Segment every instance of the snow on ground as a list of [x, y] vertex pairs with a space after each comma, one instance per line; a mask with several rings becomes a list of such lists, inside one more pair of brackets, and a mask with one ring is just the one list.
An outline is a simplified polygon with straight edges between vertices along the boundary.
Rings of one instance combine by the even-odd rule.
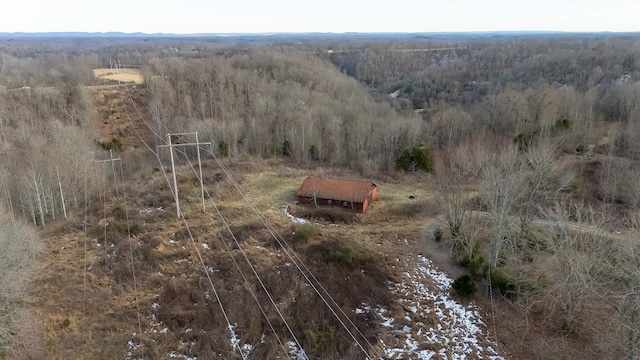
[[161, 207], [155, 208], [149, 207], [146, 207], [138, 209], [139, 214], [142, 215], [149, 215], [154, 213], [155, 212], [164, 212], [164, 209]]
[[[436, 268], [431, 261], [422, 256], [418, 256], [416, 264], [412, 271], [405, 271], [399, 283], [392, 285], [392, 290], [399, 298], [398, 302], [405, 311], [404, 318], [394, 317], [388, 309], [364, 304], [354, 312], [358, 314], [373, 312], [380, 317], [382, 326], [389, 329], [391, 336], [380, 340], [385, 357], [392, 359], [430, 359], [434, 358], [455, 359], [504, 359], [495, 351], [495, 346], [488, 338], [486, 325], [483, 321], [475, 305], [464, 306], [449, 297], [453, 280]], [[411, 266], [407, 263], [407, 269]]]
[[287, 341], [287, 345], [289, 348], [289, 354], [290, 358], [297, 360], [307, 360], [308, 358], [305, 353], [304, 350], [299, 347], [298, 347], [296, 342], [292, 340]]
[[302, 224], [310, 223], [309, 221], [301, 218], [298, 218], [291, 214], [288, 210], [288, 205], [286, 205], [283, 209], [285, 214], [295, 223]]

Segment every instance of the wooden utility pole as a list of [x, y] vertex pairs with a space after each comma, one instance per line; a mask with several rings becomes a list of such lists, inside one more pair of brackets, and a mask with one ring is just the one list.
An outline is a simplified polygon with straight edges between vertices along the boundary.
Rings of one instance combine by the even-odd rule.
[[[61, 197], [61, 201], [64, 215], [65, 219], [67, 219], [67, 215], [65, 202], [64, 195], [60, 178], [58, 167], [56, 165], [56, 170], [59, 187], [59, 189]], [[55, 213], [55, 208], [54, 210], [54, 215]]]
[[[173, 178], [174, 194], [176, 205], [176, 213], [178, 218], [181, 218], [177, 181], [174, 158], [173, 148], [179, 146], [185, 147], [186, 146], [197, 146], [197, 158], [199, 170], [199, 178], [201, 189], [201, 199], [203, 212], [206, 210], [205, 205], [204, 190], [200, 150], [200, 145], [211, 145], [211, 142], [199, 142], [197, 132], [190, 133], [167, 133], [168, 141], [168, 145], [160, 145], [156, 148], [168, 147], [170, 150], [170, 155]], [[191, 135], [195, 136], [195, 143], [188, 143], [172, 144], [172, 136], [191, 136]]]
[[[119, 199], [119, 191], [117, 183], [117, 177], [116, 175], [114, 162], [117, 161], [121, 161], [121, 158], [113, 158], [112, 150], [110, 148], [109, 151], [110, 159], [100, 160], [95, 160], [95, 157], [94, 159], [94, 163], [100, 163], [100, 162], [104, 163], [109, 162], [111, 163], [112, 171], [113, 173], [117, 196]], [[105, 195], [105, 202], [106, 200], [106, 188], [104, 189]], [[95, 165], [94, 168], [95, 170]]]

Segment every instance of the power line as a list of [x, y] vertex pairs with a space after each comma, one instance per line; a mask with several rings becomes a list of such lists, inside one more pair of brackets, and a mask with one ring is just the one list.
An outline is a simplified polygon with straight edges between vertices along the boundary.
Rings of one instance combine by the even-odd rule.
[[[371, 358], [368, 353], [356, 338], [333, 308], [298, 264], [298, 260], [312, 278], [316, 281], [319, 286], [331, 300], [331, 302], [335, 305], [350, 324], [371, 348], [376, 353], [378, 352], [357, 327], [350, 319], [313, 274], [300, 258], [296, 254], [297, 262], [287, 250], [287, 247], [291, 248], [279, 234], [276, 235], [276, 231], [268, 225], [261, 213], [259, 212], [240, 188], [226, 168], [221, 163], [212, 151], [209, 151], [223, 171], [267, 229], [278, 243], [299, 271], [336, 318], [351, 337], [365, 354], [367, 358]], [[271, 296], [266, 290], [262, 281], [249, 260], [226, 222], [219, 212], [219, 215], [227, 227], [243, 255], [260, 283], [262, 284], [265, 291], [271, 300]], [[145, 125], [159, 138], [160, 138], [146, 122], [139, 112], [129, 93], [129, 99], [133, 104]], [[180, 215], [179, 205], [177, 193], [177, 186], [175, 182], [175, 168], [174, 171], [174, 186], [176, 190], [174, 194], [176, 198], [177, 210], [178, 215]], [[295, 336], [288, 326], [285, 322], [300, 349], [302, 349]], [[171, 143], [171, 139], [169, 136], [169, 145], [164, 145], [174, 149]], [[281, 314], [275, 303], [274, 304], [275, 309]], [[193, 166], [188, 158], [187, 159], [192, 168]], [[163, 123], [158, 123], [162, 126], [166, 127]], [[200, 180], [202, 184], [202, 175], [200, 175]], [[174, 153], [171, 153], [172, 158]]]
[[[320, 288], [322, 288], [326, 295], [342, 314], [356, 331], [360, 335], [373, 351], [377, 353], [377, 350], [373, 346], [346, 314], [313, 274], [300, 258], [296, 254], [297, 262], [285, 247], [290, 247], [282, 237], [278, 234], [266, 222], [264, 218], [251, 202], [241, 189], [233, 177], [215, 155], [214, 152], [204, 150], [210, 153], [238, 191], [274, 238], [278, 243], [305, 279], [310, 285], [325, 304], [330, 311], [351, 337], [369, 360], [370, 358], [368, 353], [344, 322], [311, 280], [298, 264], [298, 260], [309, 274], [317, 283]], [[240, 250], [260, 283], [271, 300], [271, 295], [266, 289], [257, 272], [240, 246], [235, 236], [221, 214], [219, 214]], [[177, 150], [185, 156], [194, 173], [195, 171], [193, 165], [184, 152]], [[294, 338], [295, 340], [295, 336], [283, 317], [282, 319]], [[273, 305], [280, 315], [280, 311], [272, 300]], [[302, 348], [296, 338], [297, 345]]]
[[[256, 302], [268, 325], [274, 334], [279, 344], [283, 349], [286, 356], [290, 359], [290, 357], [285, 347], [277, 333], [255, 293], [251, 288], [247, 279], [244, 273], [241, 269], [239, 265], [233, 256], [230, 249], [221, 234], [218, 230], [214, 220], [212, 217], [212, 225], [217, 233], [219, 237], [220, 242], [222, 243], [233, 262], [237, 269], [243, 279], [245, 286], [252, 296]], [[216, 205], [212, 202], [214, 207], [219, 214], [219, 211]]]
[[355, 328], [358, 333], [378, 356], [377, 350], [372, 345], [344, 312], [334, 299], [322, 285], [300, 258], [294, 254], [298, 261], [297, 262], [286, 248], [292, 249], [287, 242], [267, 223], [264, 217], [240, 188], [235, 180], [213, 152], [210, 153], [234, 186], [247, 203], [283, 250], [305, 279], [310, 285], [321, 299], [362, 351], [363, 351], [368, 359], [370, 359], [368, 353], [356, 338], [326, 299], [320, 292], [302, 269], [298, 263], [299, 262], [323, 290], [351, 325]]
[[[184, 216], [184, 214], [180, 213], [182, 219], [185, 227], [186, 228], [199, 260], [203, 268], [209, 282], [211, 286], [217, 301], [221, 309], [223, 315], [227, 323], [229, 332], [233, 334], [233, 327], [223, 306], [217, 291], [214, 285], [206, 266], [189, 227]], [[241, 347], [238, 346], [238, 350], [240, 353], [243, 359], [247, 358], [242, 351]]]
[[142, 358], [144, 358], [144, 350], [142, 338], [142, 332], [140, 312], [139, 304], [138, 300], [137, 279], [135, 270], [135, 266], [131, 233], [131, 229], [128, 211], [126, 190], [124, 174], [122, 160], [120, 163], [120, 171], [122, 180], [123, 188], [123, 195], [125, 214], [127, 225], [127, 230], [129, 246], [134, 291], [134, 295], [137, 317], [138, 327], [138, 331], [140, 344], [141, 354]]
[[[227, 323], [229, 332], [231, 333], [233, 332], [233, 328], [226, 313], [218, 295], [217, 291], [209, 274], [203, 260], [198, 248], [197, 247], [194, 239], [190, 229], [182, 213], [178, 211], [179, 216], [181, 217], [193, 244], [201, 264], [212, 288], [216, 297], [218, 303], [224, 316]], [[129, 121], [134, 129], [137, 136], [145, 145], [157, 158], [162, 168], [164, 176], [171, 189], [170, 183], [163, 166], [157, 153], [152, 150], [149, 146], [142, 138], [135, 127], [128, 113], [125, 108], [125, 113]], [[238, 347], [238, 350], [244, 360], [246, 357], [243, 353], [240, 347]], [[174, 195], [177, 199], [177, 185]]]
[[[237, 239], [226, 220], [222, 215], [217, 206], [212, 201], [214, 208], [237, 246], [263, 290], [269, 299], [272, 305], [278, 314], [283, 323], [291, 335], [298, 348], [303, 349], [301, 345], [287, 321], [275, 302], [271, 293], [267, 290], [266, 286], [244, 250]], [[185, 152], [180, 152], [184, 155], [192, 169], [196, 171]], [[279, 341], [282, 347], [284, 345]], [[246, 279], [242, 273], [242, 277]], [[184, 214], [181, 214], [184, 219]], [[268, 320], [265, 313], [265, 318]], [[306, 354], [304, 354], [304, 355], [306, 359]]]

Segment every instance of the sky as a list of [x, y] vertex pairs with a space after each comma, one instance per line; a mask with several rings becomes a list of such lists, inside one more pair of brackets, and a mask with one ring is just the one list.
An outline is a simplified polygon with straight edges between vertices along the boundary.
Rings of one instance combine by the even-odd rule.
[[107, 1], [85, 0], [13, 0], [3, 6], [0, 15], [0, 32], [60, 32], [67, 31], [90, 32], [126, 32], [191, 34], [204, 33], [345, 32], [459, 32], [482, 31], [574, 31], [580, 32], [603, 31], [621, 32], [640, 31], [640, 1], [635, 0], [385, 0], [356, 1], [352, 0], [179, 0], [111, 0]]

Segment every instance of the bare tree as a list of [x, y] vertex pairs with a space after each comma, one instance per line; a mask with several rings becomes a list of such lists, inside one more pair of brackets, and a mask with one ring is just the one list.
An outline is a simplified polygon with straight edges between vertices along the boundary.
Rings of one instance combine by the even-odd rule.
[[517, 148], [510, 146], [503, 151], [502, 154], [496, 156], [494, 163], [486, 168], [483, 174], [484, 184], [484, 198], [489, 214], [490, 226], [492, 233], [490, 239], [490, 251], [489, 264], [491, 268], [495, 268], [506, 243], [511, 240], [512, 232], [510, 225], [510, 217], [517, 204], [521, 191], [522, 182], [520, 177], [525, 165], [519, 155]]
[[444, 211], [444, 222], [448, 228], [453, 239], [457, 238], [460, 234], [461, 229], [464, 222], [472, 217], [472, 212], [469, 205], [471, 197], [471, 192], [464, 188], [470, 176], [470, 172], [466, 165], [468, 163], [467, 154], [462, 152], [458, 152], [449, 156], [448, 160], [443, 160], [436, 162], [436, 177], [439, 190], [438, 197], [438, 202]]
[[626, 358], [630, 360], [637, 359], [640, 354], [640, 249], [637, 244], [635, 239], [628, 239], [619, 248], [615, 258], [610, 258], [608, 269], [611, 277], [612, 283], [619, 284], [619, 288], [613, 288], [609, 287], [609, 292], [604, 295], [612, 305], [618, 315], [618, 321], [623, 330], [626, 353]]
[[526, 162], [522, 175], [521, 191], [517, 202], [516, 209], [520, 223], [520, 237], [526, 237], [529, 231], [530, 224], [534, 217], [536, 208], [544, 202], [554, 198], [562, 191], [568, 189], [575, 177], [575, 173], [570, 169], [560, 168], [555, 164], [555, 160], [557, 149], [556, 143], [543, 139], [534, 146], [529, 147], [524, 154], [524, 158]]

